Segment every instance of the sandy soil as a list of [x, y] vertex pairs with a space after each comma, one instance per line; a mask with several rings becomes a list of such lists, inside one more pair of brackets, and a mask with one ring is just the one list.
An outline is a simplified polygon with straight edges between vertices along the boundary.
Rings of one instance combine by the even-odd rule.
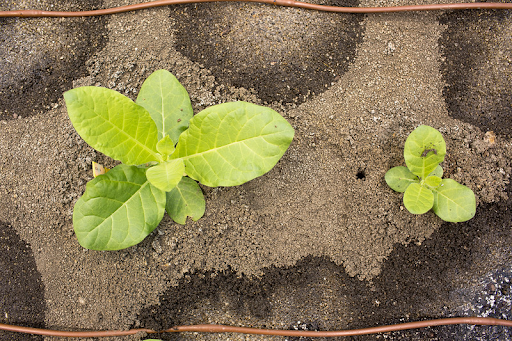
[[[0, 322], [57, 329], [123, 329], [142, 326], [160, 329], [178, 324], [215, 323], [274, 328], [303, 328], [325, 330], [362, 327], [445, 316], [479, 315], [512, 319], [512, 187], [510, 183], [512, 147], [512, 14], [502, 11], [473, 11], [363, 15], [345, 15], [244, 3], [213, 3], [159, 8], [98, 18], [46, 19], [0, 19], [0, 264]], [[115, 163], [92, 149], [73, 131], [61, 94], [72, 87], [87, 85], [105, 86], [135, 98], [142, 82], [155, 70], [164, 68], [175, 74], [189, 92], [196, 112], [212, 104], [240, 100], [271, 106], [296, 128], [296, 137], [284, 157], [271, 172], [242, 186], [226, 188], [202, 188], [206, 198], [206, 215], [200, 220], [181, 227], [166, 217], [154, 233], [138, 246], [113, 253], [83, 250], [74, 237], [71, 219], [73, 206], [92, 177], [91, 161], [111, 166]], [[402, 195], [388, 188], [383, 177], [388, 168], [403, 164], [403, 145], [408, 134], [419, 124], [431, 125], [443, 133], [449, 151], [444, 164], [445, 174], [474, 190], [478, 206], [475, 218], [463, 224], [444, 223], [432, 213], [414, 217], [402, 207]], [[503, 328], [454, 326], [357, 338], [353, 340], [396, 339], [431, 340], [512, 340], [512, 330]], [[0, 9], [30, 9], [79, 10], [131, 4], [129, 0], [79, 1], [0, 0]], [[165, 337], [170, 340], [269, 340], [274, 338], [257, 336], [182, 334]], [[335, 5], [376, 6], [407, 4], [401, 0], [350, 2], [331, 1]], [[55, 339], [0, 332], [0, 340], [51, 340]], [[485, 137], [488, 131], [495, 133], [495, 142]]]

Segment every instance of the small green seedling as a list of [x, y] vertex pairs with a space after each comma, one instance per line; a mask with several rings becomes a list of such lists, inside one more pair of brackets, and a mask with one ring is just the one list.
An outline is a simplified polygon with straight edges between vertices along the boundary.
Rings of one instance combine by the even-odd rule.
[[398, 192], [404, 192], [403, 202], [408, 211], [414, 214], [423, 214], [431, 209], [442, 219], [449, 222], [461, 222], [469, 220], [475, 215], [476, 209], [475, 195], [471, 189], [451, 179], [442, 179], [443, 169], [439, 164], [444, 161], [446, 150], [446, 144], [440, 132], [429, 126], [421, 125], [410, 134], [405, 143], [404, 156], [407, 167], [400, 166], [390, 169], [385, 175], [386, 183], [394, 190]]
[[205, 201], [201, 190], [196, 180], [207, 186], [237, 186], [262, 175], [271, 170], [287, 150], [294, 136], [294, 130], [284, 118], [271, 109], [244, 102], [225, 103], [207, 108], [194, 116], [188, 93], [175, 77], [166, 70], [158, 70], [148, 77], [142, 86], [135, 102], [115, 91], [99, 87], [80, 87], [63, 93], [71, 122], [78, 133], [91, 147], [123, 163], [88, 182], [84, 195], [74, 205], [73, 220], [74, 229], [79, 242], [85, 248], [96, 250], [115, 250], [127, 248], [140, 242], [157, 227], [166, 211], [176, 223], [185, 224], [188, 215], [195, 221], [203, 216], [205, 209]]

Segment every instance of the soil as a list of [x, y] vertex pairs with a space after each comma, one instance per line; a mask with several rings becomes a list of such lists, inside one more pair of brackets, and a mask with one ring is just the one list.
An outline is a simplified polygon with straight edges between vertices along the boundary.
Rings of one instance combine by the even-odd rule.
[[[512, 13], [505, 11], [460, 11], [366, 15], [334, 14], [248, 3], [225, 2], [164, 7], [98, 18], [42, 19], [0, 18], [0, 248], [0, 323], [71, 330], [123, 329], [136, 327], [167, 328], [177, 324], [212, 323], [272, 328], [324, 330], [356, 328], [441, 317], [478, 315], [512, 319], [512, 89]], [[173, 72], [189, 92], [196, 113], [212, 104], [241, 100], [273, 107], [295, 127], [297, 133], [288, 151], [272, 171], [239, 187], [202, 188], [206, 198], [206, 215], [181, 227], [166, 217], [157, 229], [139, 245], [116, 252], [85, 251], [77, 242], [72, 227], [72, 208], [92, 176], [91, 161], [113, 166], [116, 162], [93, 150], [77, 135], [68, 119], [61, 92], [76, 86], [94, 85], [112, 88], [134, 99], [144, 79], [159, 68]], [[442, 131], [449, 152], [442, 165], [446, 175], [471, 188], [477, 197], [477, 216], [465, 223], [444, 223], [431, 212], [417, 217], [404, 210], [401, 193], [392, 192], [383, 179], [388, 168], [403, 164], [403, 145], [408, 134], [421, 123]], [[512, 330], [501, 327], [452, 326], [349, 338], [355, 340], [512, 340]], [[79, 1], [0, 0], [0, 10], [17, 9], [85, 10], [135, 3], [127, 0]], [[166, 340], [297, 340], [292, 338], [192, 333], [161, 336]], [[406, 5], [404, 0], [332, 1], [327, 4], [358, 6]], [[59, 340], [55, 338], [0, 332], [0, 340]], [[144, 334], [123, 339], [144, 340]]]

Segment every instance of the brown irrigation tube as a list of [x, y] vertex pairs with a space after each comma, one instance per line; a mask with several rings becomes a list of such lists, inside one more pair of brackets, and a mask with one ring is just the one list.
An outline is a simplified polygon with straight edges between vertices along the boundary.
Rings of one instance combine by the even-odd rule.
[[156, 7], [180, 4], [207, 2], [230, 1], [238, 1], [264, 3], [274, 5], [302, 8], [321, 11], [349, 13], [376, 13], [395, 12], [418, 11], [447, 10], [478, 9], [512, 9], [512, 3], [465, 3], [443, 4], [417, 5], [389, 7], [344, 7], [320, 5], [291, 0], [161, 0], [150, 2], [105, 9], [87, 11], [69, 12], [29, 10], [0, 11], [0, 17], [72, 17], [95, 16], [120, 13]]
[[282, 330], [264, 329], [244, 327], [237, 327], [222, 325], [213, 325], [209, 324], [203, 325], [176, 326], [163, 331], [156, 331], [149, 329], [134, 329], [123, 331], [83, 331], [79, 332], [75, 331], [59, 331], [9, 325], [0, 323], [0, 330], [40, 335], [66, 337], [95, 337], [124, 336], [133, 335], [142, 332], [150, 334], [163, 333], [190, 332], [219, 333], [235, 333], [265, 335], [299, 337], [332, 337], [364, 335], [428, 327], [446, 325], [464, 324], [473, 325], [496, 325], [512, 327], [512, 321], [494, 318], [478, 317], [459, 317], [455, 318], [449, 318], [429, 320], [384, 326], [359, 329], [334, 331], [310, 331]]

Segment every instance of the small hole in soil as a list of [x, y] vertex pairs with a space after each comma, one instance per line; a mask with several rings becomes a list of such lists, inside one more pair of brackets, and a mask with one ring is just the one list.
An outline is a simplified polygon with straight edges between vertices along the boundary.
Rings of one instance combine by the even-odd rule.
[[365, 179], [366, 177], [365, 171], [363, 170], [359, 170], [356, 175], [357, 179]]

